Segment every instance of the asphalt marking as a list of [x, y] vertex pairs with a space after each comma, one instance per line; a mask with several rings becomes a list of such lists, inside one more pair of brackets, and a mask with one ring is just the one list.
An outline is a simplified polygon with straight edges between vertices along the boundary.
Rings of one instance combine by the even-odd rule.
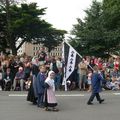
[[[83, 95], [85, 94], [68, 94], [70, 95], [66, 94], [60, 94], [62, 95], [58, 94], [55, 96], [62, 97], [78, 97], [76, 96], [81, 97], [85, 96]], [[14, 97], [24, 97], [25, 96], [26, 98], [27, 94], [10, 94], [7, 96]]]
[[120, 93], [112, 93], [115, 95], [120, 95]]
[[[92, 93], [88, 94], [56, 94], [57, 97], [82, 97], [90, 95]], [[14, 97], [27, 97], [27, 94], [10, 94], [7, 96]], [[120, 92], [115, 92], [117, 93], [103, 93], [103, 95], [114, 95], [119, 96], [120, 94]]]
[[77, 97], [81, 96], [84, 96], [84, 94], [74, 94], [66, 95], [68, 94], [64, 94], [60, 95], [55, 95], [57, 96], [70, 97], [79, 96]]
[[10, 94], [7, 96], [14, 97], [22, 97], [20, 96], [24, 97], [22, 96], [27, 96], [27, 94]]

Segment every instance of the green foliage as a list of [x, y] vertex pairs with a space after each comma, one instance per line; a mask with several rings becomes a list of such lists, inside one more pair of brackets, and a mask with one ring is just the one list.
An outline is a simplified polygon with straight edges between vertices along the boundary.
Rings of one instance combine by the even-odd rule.
[[110, 29], [114, 30], [113, 29], [119, 28], [120, 24], [120, 0], [103, 0], [103, 8], [104, 12], [103, 13], [105, 21], [105, 27], [109, 30]]
[[11, 30], [13, 31], [13, 35], [19, 38], [21, 38], [26, 41], [29, 42], [30, 42], [32, 38], [33, 39], [37, 37], [41, 37], [41, 33], [46, 29], [52, 26], [50, 25], [52, 24], [50, 24], [45, 21], [41, 19], [41, 16], [45, 14], [45, 8], [39, 9], [37, 9], [36, 3], [32, 3], [29, 5], [25, 4], [21, 4], [21, 6], [19, 7], [15, 5], [11, 7], [10, 11], [11, 15], [10, 14], [11, 18]]
[[[115, 17], [117, 20], [118, 18], [117, 22], [120, 18], [117, 14], [116, 17], [112, 15], [111, 14], [111, 13], [105, 6], [105, 4], [100, 3], [102, 2], [98, 2], [95, 0], [92, 3], [91, 7], [89, 9], [85, 10], [86, 16], [84, 19], [84, 20], [79, 19], [79, 18], [77, 19], [78, 23], [75, 25], [74, 25], [72, 30], [71, 33], [74, 37], [71, 38], [71, 43], [73, 44], [74, 41], [76, 41], [77, 46], [76, 48], [80, 54], [85, 55], [89, 55], [100, 56], [105, 57], [107, 54], [112, 53], [117, 50], [119, 49], [120, 43], [119, 39], [120, 37], [120, 29], [117, 28], [118, 25], [119, 27], [119, 21], [117, 24], [115, 20]], [[108, 16], [105, 14], [108, 14], [108, 11], [111, 16], [111, 17], [109, 19], [112, 19], [109, 21], [108, 19]], [[105, 3], [107, 4], [108, 3], [109, 5], [109, 0]], [[114, 25], [116, 24], [116, 26], [112, 27], [112, 25]], [[119, 6], [120, 8], [120, 3]]]
[[120, 48], [120, 0], [104, 0], [103, 3], [103, 12], [104, 26], [106, 30], [105, 37], [106, 41], [110, 42], [109, 43], [110, 48], [111, 46], [110, 51], [114, 53], [114, 52], [116, 53]]
[[[51, 50], [52, 49], [58, 45], [63, 39], [66, 32], [66, 31], [55, 29], [51, 24], [47, 22], [43, 19], [42, 18], [43, 15], [45, 15], [46, 8], [43, 8], [39, 9], [36, 3], [31, 3], [29, 4], [22, 4], [18, 6], [16, 4], [12, 5], [9, 6], [9, 11], [8, 11], [1, 9], [1, 13], [3, 16], [3, 11], [6, 16], [7, 16], [7, 12], [9, 12], [9, 16], [7, 17], [6, 18], [6, 25], [5, 23], [6, 28], [4, 32], [4, 34], [9, 33], [9, 40], [7, 40], [7, 44], [12, 50], [13, 54], [16, 54], [18, 49], [19, 49], [24, 42], [41, 43], [42, 43]], [[19, 39], [20, 37], [22, 41], [20, 45], [16, 47], [16, 43]], [[52, 45], [50, 46], [48, 45], [52, 43]]]
[[6, 36], [5, 32], [6, 26], [5, 25], [6, 23], [5, 14], [1, 13], [2, 9], [1, 11], [1, 6], [0, 8], [0, 51], [4, 51], [5, 53], [5, 48], [7, 48], [7, 46], [6, 42], [7, 44], [6, 40]]

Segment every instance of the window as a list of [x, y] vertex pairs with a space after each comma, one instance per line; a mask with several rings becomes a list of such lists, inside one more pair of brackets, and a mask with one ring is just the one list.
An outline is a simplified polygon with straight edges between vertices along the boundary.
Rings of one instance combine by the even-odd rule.
[[33, 50], [35, 50], [35, 47], [33, 47]]

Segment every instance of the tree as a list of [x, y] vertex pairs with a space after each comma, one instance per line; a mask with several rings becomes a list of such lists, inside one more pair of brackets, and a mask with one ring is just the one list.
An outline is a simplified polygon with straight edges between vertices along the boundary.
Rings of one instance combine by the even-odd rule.
[[[0, 27], [1, 25], [0, 34], [0, 51], [4, 51], [2, 52], [6, 53], [6, 49], [10, 46], [8, 44], [11, 38], [10, 22], [10, 9], [9, 11], [10, 5], [19, 3], [21, 1], [22, 2], [26, 0], [0, 0], [0, 16], [1, 14], [0, 19]], [[6, 11], [6, 14], [3, 13]]]
[[105, 51], [105, 47], [104, 44], [105, 44], [103, 40], [103, 33], [104, 29], [102, 25], [102, 10], [101, 8], [102, 6], [100, 2], [98, 2], [95, 0], [92, 4], [90, 8], [86, 10], [85, 9], [86, 17], [85, 16], [84, 21], [78, 18], [77, 20], [78, 22], [79, 23], [73, 26], [73, 30], [71, 32], [72, 36], [73, 35], [75, 36], [70, 40], [75, 41], [76, 41], [77, 45], [77, 50], [83, 55], [100, 55], [102, 54], [100, 53]]
[[7, 44], [5, 32], [6, 26], [5, 27], [6, 21], [5, 14], [1, 13], [2, 11], [0, 6], [0, 51], [1, 51], [5, 52], [5, 48], [9, 47], [7, 45]]
[[64, 34], [67, 33], [65, 30], [58, 30], [54, 28], [50, 28], [43, 33], [44, 36], [45, 37], [39, 40], [35, 41], [35, 43], [43, 43], [44, 45], [44, 46], [48, 48], [48, 52], [49, 52], [53, 49], [60, 44], [62, 43], [60, 42], [62, 42], [64, 38]]
[[103, 0], [103, 9], [104, 13], [103, 11], [105, 22], [105, 26], [109, 31], [110, 29], [113, 30], [119, 28], [120, 24], [120, 0]]
[[[106, 7], [107, 5], [100, 3], [102, 2], [98, 2], [95, 0], [92, 3], [91, 7], [89, 9], [85, 10], [86, 16], [83, 22], [81, 19], [77, 18], [78, 24], [74, 25], [72, 30], [71, 33], [71, 34], [75, 36], [71, 38], [72, 44], [74, 39], [74, 45], [76, 42], [77, 46], [77, 47], [81, 54], [86, 55], [91, 55], [100, 56], [104, 57], [110, 53], [114, 52], [115, 51], [119, 48], [120, 43], [119, 39], [120, 37], [119, 33], [120, 33], [119, 29], [120, 27], [118, 27], [118, 28], [114, 26], [115, 27], [111, 26], [116, 24], [115, 18], [112, 14], [111, 16], [112, 8], [110, 12], [109, 9], [110, 6]], [[120, 19], [117, 14], [116, 17], [116, 18], [118, 22], [119, 23], [118, 19], [119, 20]], [[108, 1], [106, 0], [107, 1], [106, 4], [109, 4], [109, 0]], [[118, 24], [115, 26], [119, 26], [120, 25]], [[115, 2], [113, 2], [116, 4], [119, 4]], [[109, 20], [110, 18], [110, 22]], [[113, 19], [115, 20], [112, 20]]]
[[[9, 10], [10, 14], [10, 22], [9, 20], [10, 25], [9, 26], [11, 39], [8, 41], [7, 41], [11, 49], [13, 54], [17, 54], [17, 50], [21, 47], [24, 42], [41, 43], [45, 44], [47, 47], [46, 42], [48, 45], [48, 41], [50, 44], [52, 41], [54, 47], [55, 47], [56, 43], [56, 37], [57, 39], [58, 37], [57, 41], [60, 41], [64, 38], [65, 31], [54, 29], [51, 24], [47, 22], [41, 17], [46, 14], [45, 13], [46, 8], [44, 8], [38, 9], [36, 3], [32, 3], [30, 4], [21, 4], [21, 6], [14, 5], [10, 6]], [[19, 46], [16, 46], [16, 42], [20, 39], [21, 39], [21, 42]], [[50, 42], [49, 39], [51, 38], [53, 38]], [[57, 45], [60, 43], [58, 42], [57, 43], [58, 43]]]
[[118, 50], [120, 50], [120, 0], [103, 0], [103, 12], [104, 26], [106, 30], [105, 37], [106, 41], [109, 41], [109, 46], [111, 47], [109, 51], [111, 51], [113, 53], [117, 53]]
[[0, 0], [0, 5], [4, 6], [6, 8], [7, 5], [9, 5], [21, 3], [27, 1], [25, 0]]

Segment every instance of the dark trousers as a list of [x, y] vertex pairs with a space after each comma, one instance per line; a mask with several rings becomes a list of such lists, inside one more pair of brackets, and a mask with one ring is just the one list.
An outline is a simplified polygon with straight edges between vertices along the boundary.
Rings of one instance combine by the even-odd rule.
[[101, 100], [99, 93], [95, 93], [93, 91], [88, 101], [88, 103], [91, 103], [94, 99], [95, 95], [98, 102], [99, 101]]
[[38, 101], [37, 105], [39, 106], [43, 106], [43, 102], [44, 94], [40, 93], [42, 94], [38, 94]]
[[2, 80], [0, 80], [0, 85], [2, 89], [3, 91], [4, 89], [4, 81]]

